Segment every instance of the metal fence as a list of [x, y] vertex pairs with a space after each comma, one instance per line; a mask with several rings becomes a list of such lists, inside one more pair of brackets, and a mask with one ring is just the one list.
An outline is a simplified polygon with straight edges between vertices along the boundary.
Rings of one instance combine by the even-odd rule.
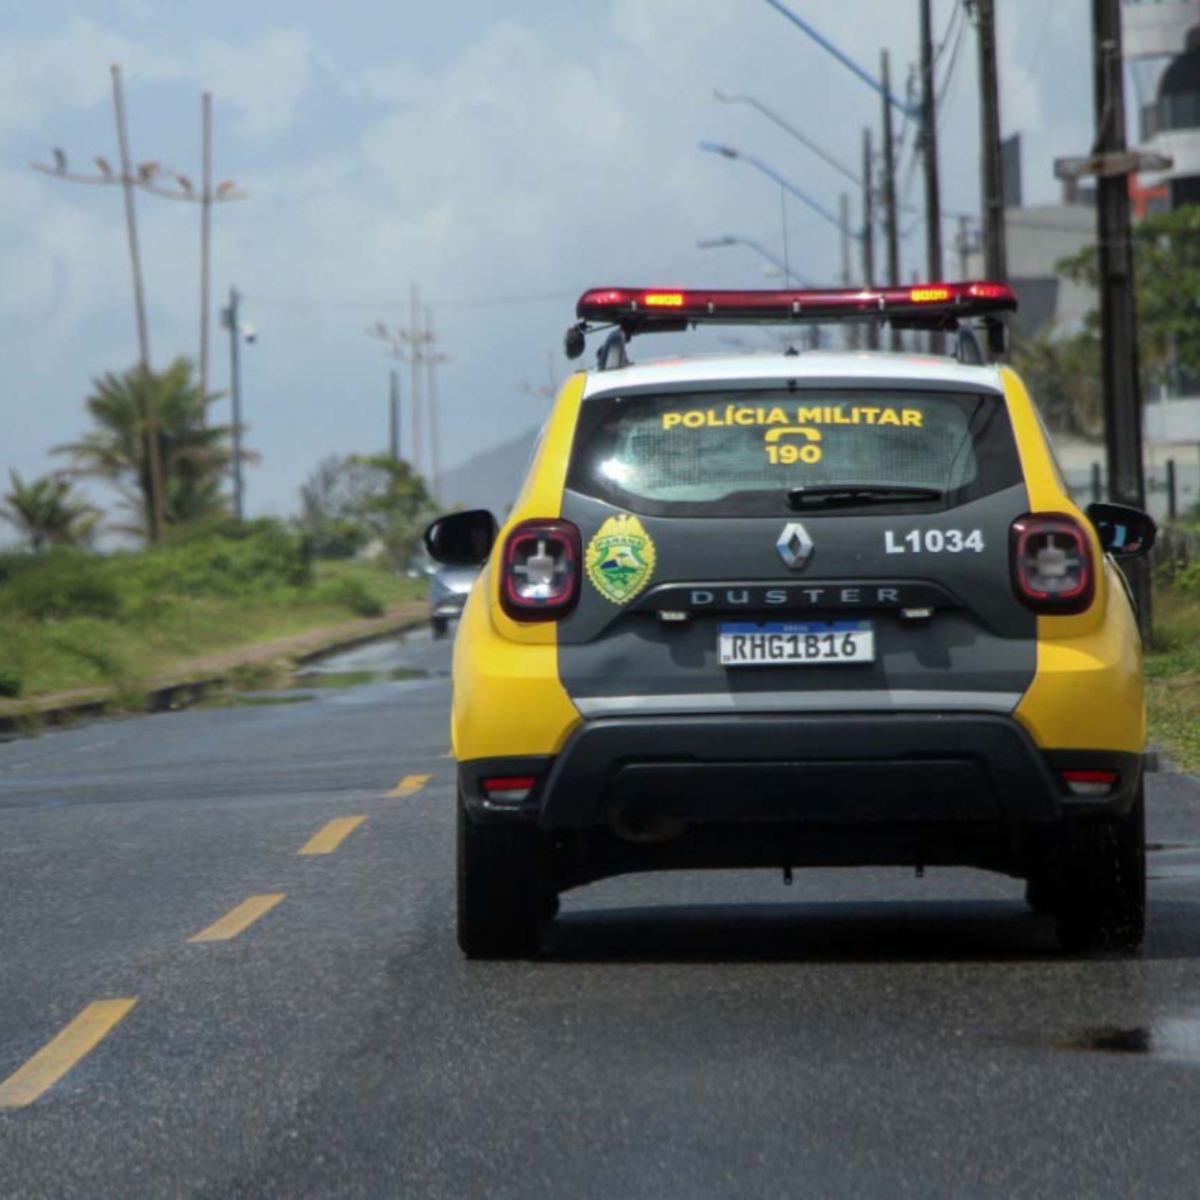
[[[1178, 464], [1172, 459], [1163, 464], [1147, 467], [1145, 471], [1146, 498], [1148, 511], [1159, 521], [1196, 516], [1200, 513], [1200, 467], [1190, 464]], [[1100, 464], [1093, 464], [1090, 470], [1065, 471], [1064, 475], [1073, 499], [1081, 505], [1108, 499], [1106, 472]]]

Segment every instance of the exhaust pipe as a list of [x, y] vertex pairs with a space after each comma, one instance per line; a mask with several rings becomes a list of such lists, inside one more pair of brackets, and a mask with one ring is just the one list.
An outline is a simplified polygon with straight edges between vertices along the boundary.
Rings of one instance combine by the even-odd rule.
[[660, 843], [675, 839], [683, 834], [687, 827], [686, 822], [680, 819], [653, 813], [648, 805], [635, 803], [614, 811], [610, 817], [610, 827], [613, 833], [627, 842], [638, 844]]

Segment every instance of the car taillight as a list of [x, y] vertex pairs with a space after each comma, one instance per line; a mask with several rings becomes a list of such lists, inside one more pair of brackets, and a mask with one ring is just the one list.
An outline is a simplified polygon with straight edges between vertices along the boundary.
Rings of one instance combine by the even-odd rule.
[[1063, 771], [1063, 778], [1069, 790], [1075, 795], [1096, 797], [1105, 796], [1114, 790], [1119, 778], [1118, 771], [1103, 769], [1068, 769]]
[[515, 804], [524, 802], [529, 796], [537, 781], [533, 776], [523, 777], [492, 777], [481, 779], [481, 786], [485, 796], [489, 802], [499, 804]]
[[503, 608], [509, 616], [518, 621], [556, 620], [566, 616], [574, 607], [578, 599], [580, 584], [581, 541], [578, 529], [569, 522], [558, 520], [530, 520], [517, 525], [508, 536], [504, 544], [500, 593]]
[[1085, 611], [1093, 601], [1095, 582], [1091, 544], [1085, 531], [1077, 520], [1067, 515], [1028, 515], [1014, 522], [1011, 531], [1012, 572], [1014, 588], [1019, 600], [1035, 612], [1049, 614], [1070, 614]]

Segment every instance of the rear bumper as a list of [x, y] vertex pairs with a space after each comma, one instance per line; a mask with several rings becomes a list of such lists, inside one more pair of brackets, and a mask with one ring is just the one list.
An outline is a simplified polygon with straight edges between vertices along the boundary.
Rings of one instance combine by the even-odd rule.
[[[1065, 816], [1125, 812], [1131, 805], [1141, 778], [1141, 755], [1098, 751], [1042, 752], [1014, 718], [985, 714], [884, 713], [880, 714], [628, 717], [591, 720], [580, 727], [555, 757], [481, 760], [461, 763], [460, 774], [466, 805], [479, 820], [533, 819], [547, 832], [570, 832], [609, 827], [618, 814], [631, 811], [697, 826], [792, 825], [831, 826], [937, 824], [1049, 824]], [[1102, 798], [1085, 800], [1071, 796], [1058, 772], [1074, 766], [1106, 767], [1120, 772], [1118, 787]], [[539, 781], [527, 801], [513, 809], [489, 805], [481, 785], [489, 775], [532, 775]]]

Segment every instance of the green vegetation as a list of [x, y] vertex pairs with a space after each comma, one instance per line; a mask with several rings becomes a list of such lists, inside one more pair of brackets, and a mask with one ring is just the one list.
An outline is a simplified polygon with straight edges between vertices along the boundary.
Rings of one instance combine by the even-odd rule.
[[[221, 489], [233, 461], [232, 426], [209, 424], [207, 409], [220, 398], [218, 394], [202, 395], [190, 361], [180, 356], [163, 371], [149, 374], [150, 400], [157, 427], [157, 442], [164, 484], [165, 514], [168, 528], [221, 516], [228, 510]], [[94, 381], [94, 391], [84, 402], [94, 426], [80, 440], [57, 447], [54, 453], [69, 456], [73, 475], [105, 481], [118, 491], [131, 520], [114, 527], [119, 531], [144, 535], [151, 525], [152, 497], [142, 375], [137, 366], [119, 375], [109, 372]], [[251, 462], [255, 456], [243, 449], [242, 460]]]
[[314, 553], [321, 557], [342, 558], [350, 556], [374, 542], [397, 570], [405, 568], [416, 552], [422, 531], [437, 513], [424, 481], [405, 460], [394, 461], [386, 456], [332, 456], [322, 461], [301, 488], [301, 515], [298, 523]]
[[50, 545], [86, 546], [90, 544], [101, 520], [101, 512], [75, 494], [72, 482], [58, 475], [46, 475], [26, 483], [15, 470], [10, 472], [10, 489], [0, 504], [0, 517], [16, 527], [34, 553], [40, 553]]
[[1200, 771], [1200, 533], [1183, 523], [1162, 527], [1154, 554], [1157, 562], [1153, 644], [1147, 658], [1148, 698], [1151, 742], [1162, 746], [1170, 757], [1189, 770]]
[[71, 688], [105, 686], [129, 690], [135, 681], [166, 675], [196, 657], [382, 613], [388, 608], [415, 598], [422, 586], [382, 567], [360, 562], [313, 563], [304, 539], [276, 521], [255, 521], [239, 525], [223, 519], [177, 532], [167, 545], [144, 552], [102, 556], [62, 547], [45, 553], [0, 555], [0, 696], [29, 696]]
[[[1200, 205], [1190, 205], [1138, 221], [1133, 232], [1140, 361], [1145, 388], [1152, 389], [1176, 379], [1180, 372], [1200, 372]], [[1100, 360], [1099, 312], [1092, 311], [1083, 330], [1050, 329], [1032, 337], [1015, 334], [1012, 358], [1051, 431], [1099, 439], [1103, 426]], [[1098, 282], [1098, 255], [1094, 245], [1055, 264], [1058, 271], [1071, 280], [1096, 287]]]

